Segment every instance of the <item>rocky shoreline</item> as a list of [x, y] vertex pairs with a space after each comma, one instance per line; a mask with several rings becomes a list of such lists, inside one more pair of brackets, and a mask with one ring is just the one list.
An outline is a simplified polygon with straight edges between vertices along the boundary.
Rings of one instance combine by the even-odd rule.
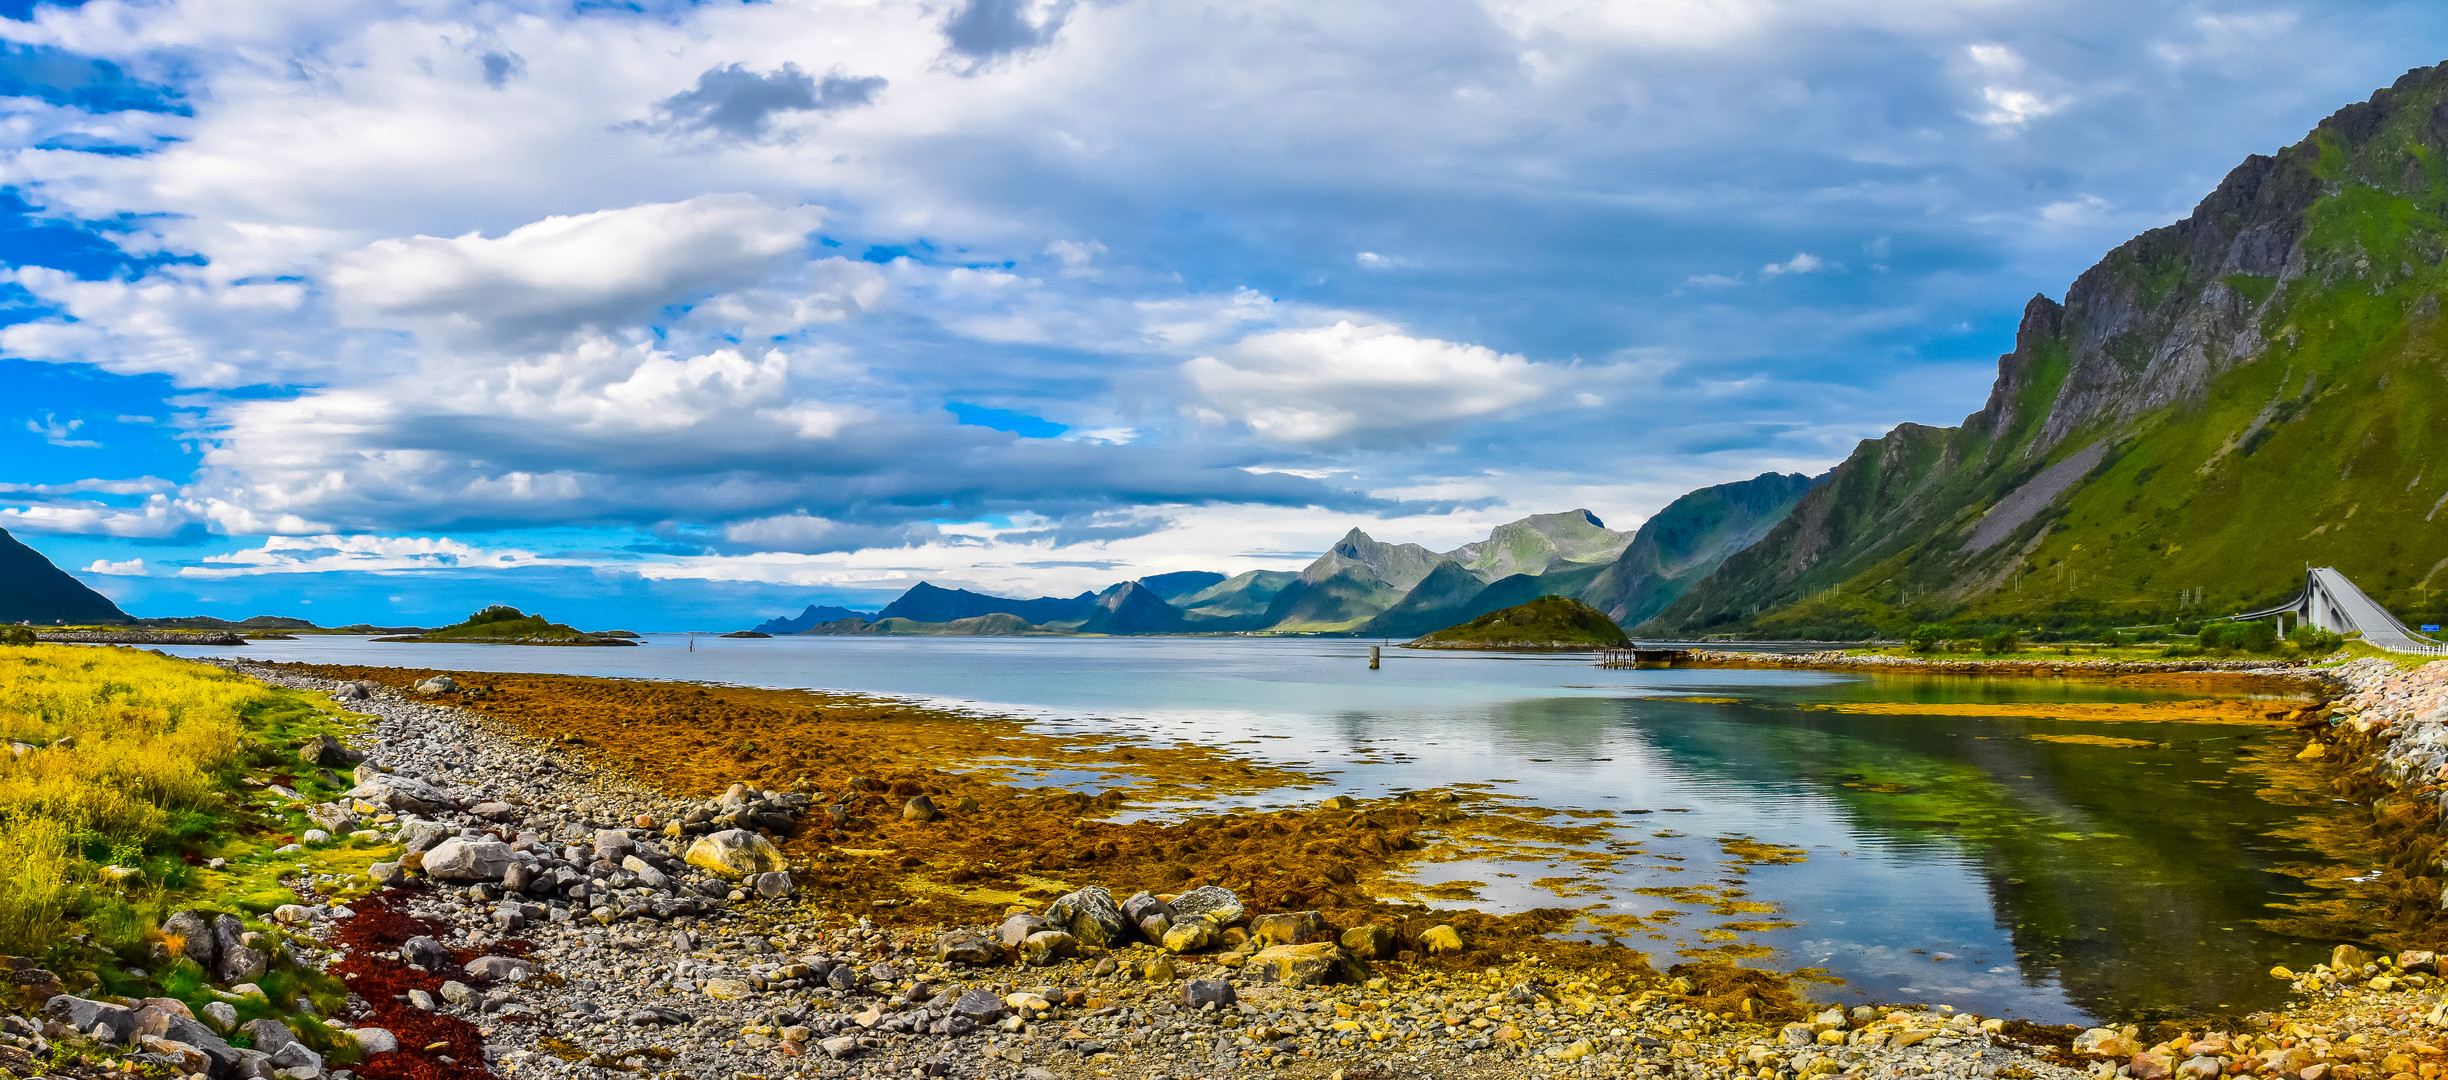
[[[331, 693], [375, 721], [354, 749], [367, 756], [349, 801], [314, 808], [334, 831], [365, 824], [398, 839], [402, 856], [367, 867], [376, 891], [347, 901], [307, 889], [278, 916], [329, 947], [320, 961], [357, 991], [351, 1015], [335, 1018], [371, 1055], [364, 1065], [327, 1072], [297, 1055], [182, 1058], [210, 1077], [283, 1075], [283, 1080], [640, 1075], [700, 1078], [917, 1075], [1039, 1080], [1046, 1077], [1343, 1076], [2004, 1077], [2260, 1075], [2302, 1080], [2433, 1075], [2439, 985], [2424, 956], [2336, 957], [2297, 982], [2313, 1014], [2262, 1017], [2242, 1032], [2044, 1029], [1934, 1010], [1864, 1008], [1764, 1017], [1699, 996], [1688, 978], [1566, 971], [1527, 957], [1463, 972], [1404, 962], [1376, 927], [1330, 927], [1313, 912], [1250, 912], [1222, 888], [1121, 900], [1094, 887], [992, 926], [875, 926], [807, 902], [764, 839], [834, 810], [824, 799], [738, 786], [710, 803], [644, 789], [584, 758], [423, 694], [232, 663], [251, 677]], [[2399, 733], [2382, 755], [2408, 777], [2435, 781], [2448, 761], [2447, 679], [2346, 664], [2338, 725]], [[176, 1041], [116, 1031], [146, 1004], [58, 997], [41, 1019], [0, 1020], [0, 1068], [24, 1076], [99, 1025], [134, 1057], [176, 1057]], [[915, 796], [904, 815], [960, 812]]]
[[2007, 676], [2110, 675], [2235, 672], [2291, 677], [2327, 683], [2331, 668], [2307, 666], [2298, 660], [2221, 658], [2146, 661], [2066, 657], [2058, 660], [2014, 658], [1969, 660], [1849, 654], [1840, 649], [1805, 653], [1774, 653], [1691, 650], [1673, 666], [1705, 668], [1776, 668], [1822, 670], [1883, 670], [1921, 674], [2003, 675]]

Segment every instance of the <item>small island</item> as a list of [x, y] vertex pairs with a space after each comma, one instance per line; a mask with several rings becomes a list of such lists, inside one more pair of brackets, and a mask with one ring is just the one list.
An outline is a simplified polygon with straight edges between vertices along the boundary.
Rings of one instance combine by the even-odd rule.
[[1522, 604], [1496, 611], [1405, 643], [1407, 648], [1486, 649], [1585, 649], [1629, 647], [1630, 642], [1621, 628], [1609, 616], [1576, 599], [1546, 594]]
[[502, 644], [564, 646], [636, 646], [641, 643], [619, 633], [589, 633], [549, 621], [540, 614], [529, 615], [509, 605], [493, 605], [482, 609], [457, 624], [411, 636], [382, 637], [374, 640], [386, 642]]

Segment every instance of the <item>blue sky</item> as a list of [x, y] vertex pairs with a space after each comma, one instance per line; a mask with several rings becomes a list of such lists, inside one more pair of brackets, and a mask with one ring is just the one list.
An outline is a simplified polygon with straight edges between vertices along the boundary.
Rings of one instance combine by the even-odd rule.
[[1234, 3], [1044, 0], [822, 3], [103, 2], [83, 7], [0, 3], [0, 524], [141, 615], [296, 613], [323, 622], [435, 622], [502, 600], [596, 627], [718, 628], [814, 602], [877, 603], [920, 579], [1014, 594], [1071, 593], [1150, 572], [1295, 567], [1348, 528], [1450, 548], [1518, 516], [1584, 506], [1627, 528], [1684, 490], [1771, 470], [1819, 472], [1896, 422], [1953, 423], [1980, 404], [2018, 312], [2134, 233], [2178, 218], [2245, 155], [2290, 144], [2323, 116], [2448, 53], [2448, 10], [2437, 4], [1742, 0]]

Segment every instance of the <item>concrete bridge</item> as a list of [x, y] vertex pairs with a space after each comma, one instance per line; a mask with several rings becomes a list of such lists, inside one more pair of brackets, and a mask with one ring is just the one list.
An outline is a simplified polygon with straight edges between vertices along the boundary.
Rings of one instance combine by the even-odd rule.
[[2278, 607], [2232, 616], [2231, 621], [2278, 620], [2281, 637], [2288, 631], [2287, 616], [2293, 616], [2297, 625], [2307, 625], [2342, 634], [2359, 634], [2364, 643], [2387, 651], [2437, 655], [2448, 653], [2448, 645], [2414, 633], [2334, 568], [2324, 567], [2308, 569], [2304, 590], [2298, 598]]

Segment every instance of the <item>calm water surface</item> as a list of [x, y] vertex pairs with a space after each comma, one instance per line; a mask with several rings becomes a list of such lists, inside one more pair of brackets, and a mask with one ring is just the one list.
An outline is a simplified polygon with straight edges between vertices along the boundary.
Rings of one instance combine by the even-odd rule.
[[[652, 634], [639, 649], [410, 645], [328, 637], [165, 652], [319, 662], [678, 679], [891, 693], [1034, 719], [1050, 728], [1209, 742], [1322, 777], [1319, 788], [1267, 793], [1253, 803], [1311, 803], [1330, 789], [1360, 796], [1454, 784], [1569, 812], [1608, 831], [1604, 843], [1423, 867], [1414, 876], [1446, 904], [1500, 910], [1561, 906], [1641, 920], [1637, 928], [1602, 919], [1581, 932], [1649, 951], [1661, 969], [1687, 951], [1737, 943], [1776, 950], [1750, 964], [1823, 967], [1846, 982], [1819, 991], [1831, 1001], [1930, 1002], [2054, 1023], [2252, 1010], [2276, 1004], [2285, 986], [2263, 974], [2274, 962], [2303, 963], [2324, 946], [2260, 930], [2267, 905], [2302, 889], [2271, 868], [2318, 858], [2268, 836], [2300, 811], [2263, 802], [2236, 765], [2257, 740], [2284, 736], [2267, 727], [1835, 713], [1805, 707], [1845, 701], [1979, 702], [2143, 701], [2183, 697], [2048, 679], [1907, 678], [1811, 672], [1599, 669], [1585, 657], [1386, 652], [1383, 670], [1366, 669], [1366, 642], [1264, 639], [697, 638]], [[1803, 850], [1801, 863], [1744, 866], [1727, 863], [1717, 841], [1739, 837]], [[1049, 770], [1036, 781], [1093, 792], [1104, 776]], [[2091, 735], [2150, 742], [2143, 748], [2043, 741], [2042, 735]], [[1772, 903], [1771, 914], [1711, 914], [1710, 899]]]

